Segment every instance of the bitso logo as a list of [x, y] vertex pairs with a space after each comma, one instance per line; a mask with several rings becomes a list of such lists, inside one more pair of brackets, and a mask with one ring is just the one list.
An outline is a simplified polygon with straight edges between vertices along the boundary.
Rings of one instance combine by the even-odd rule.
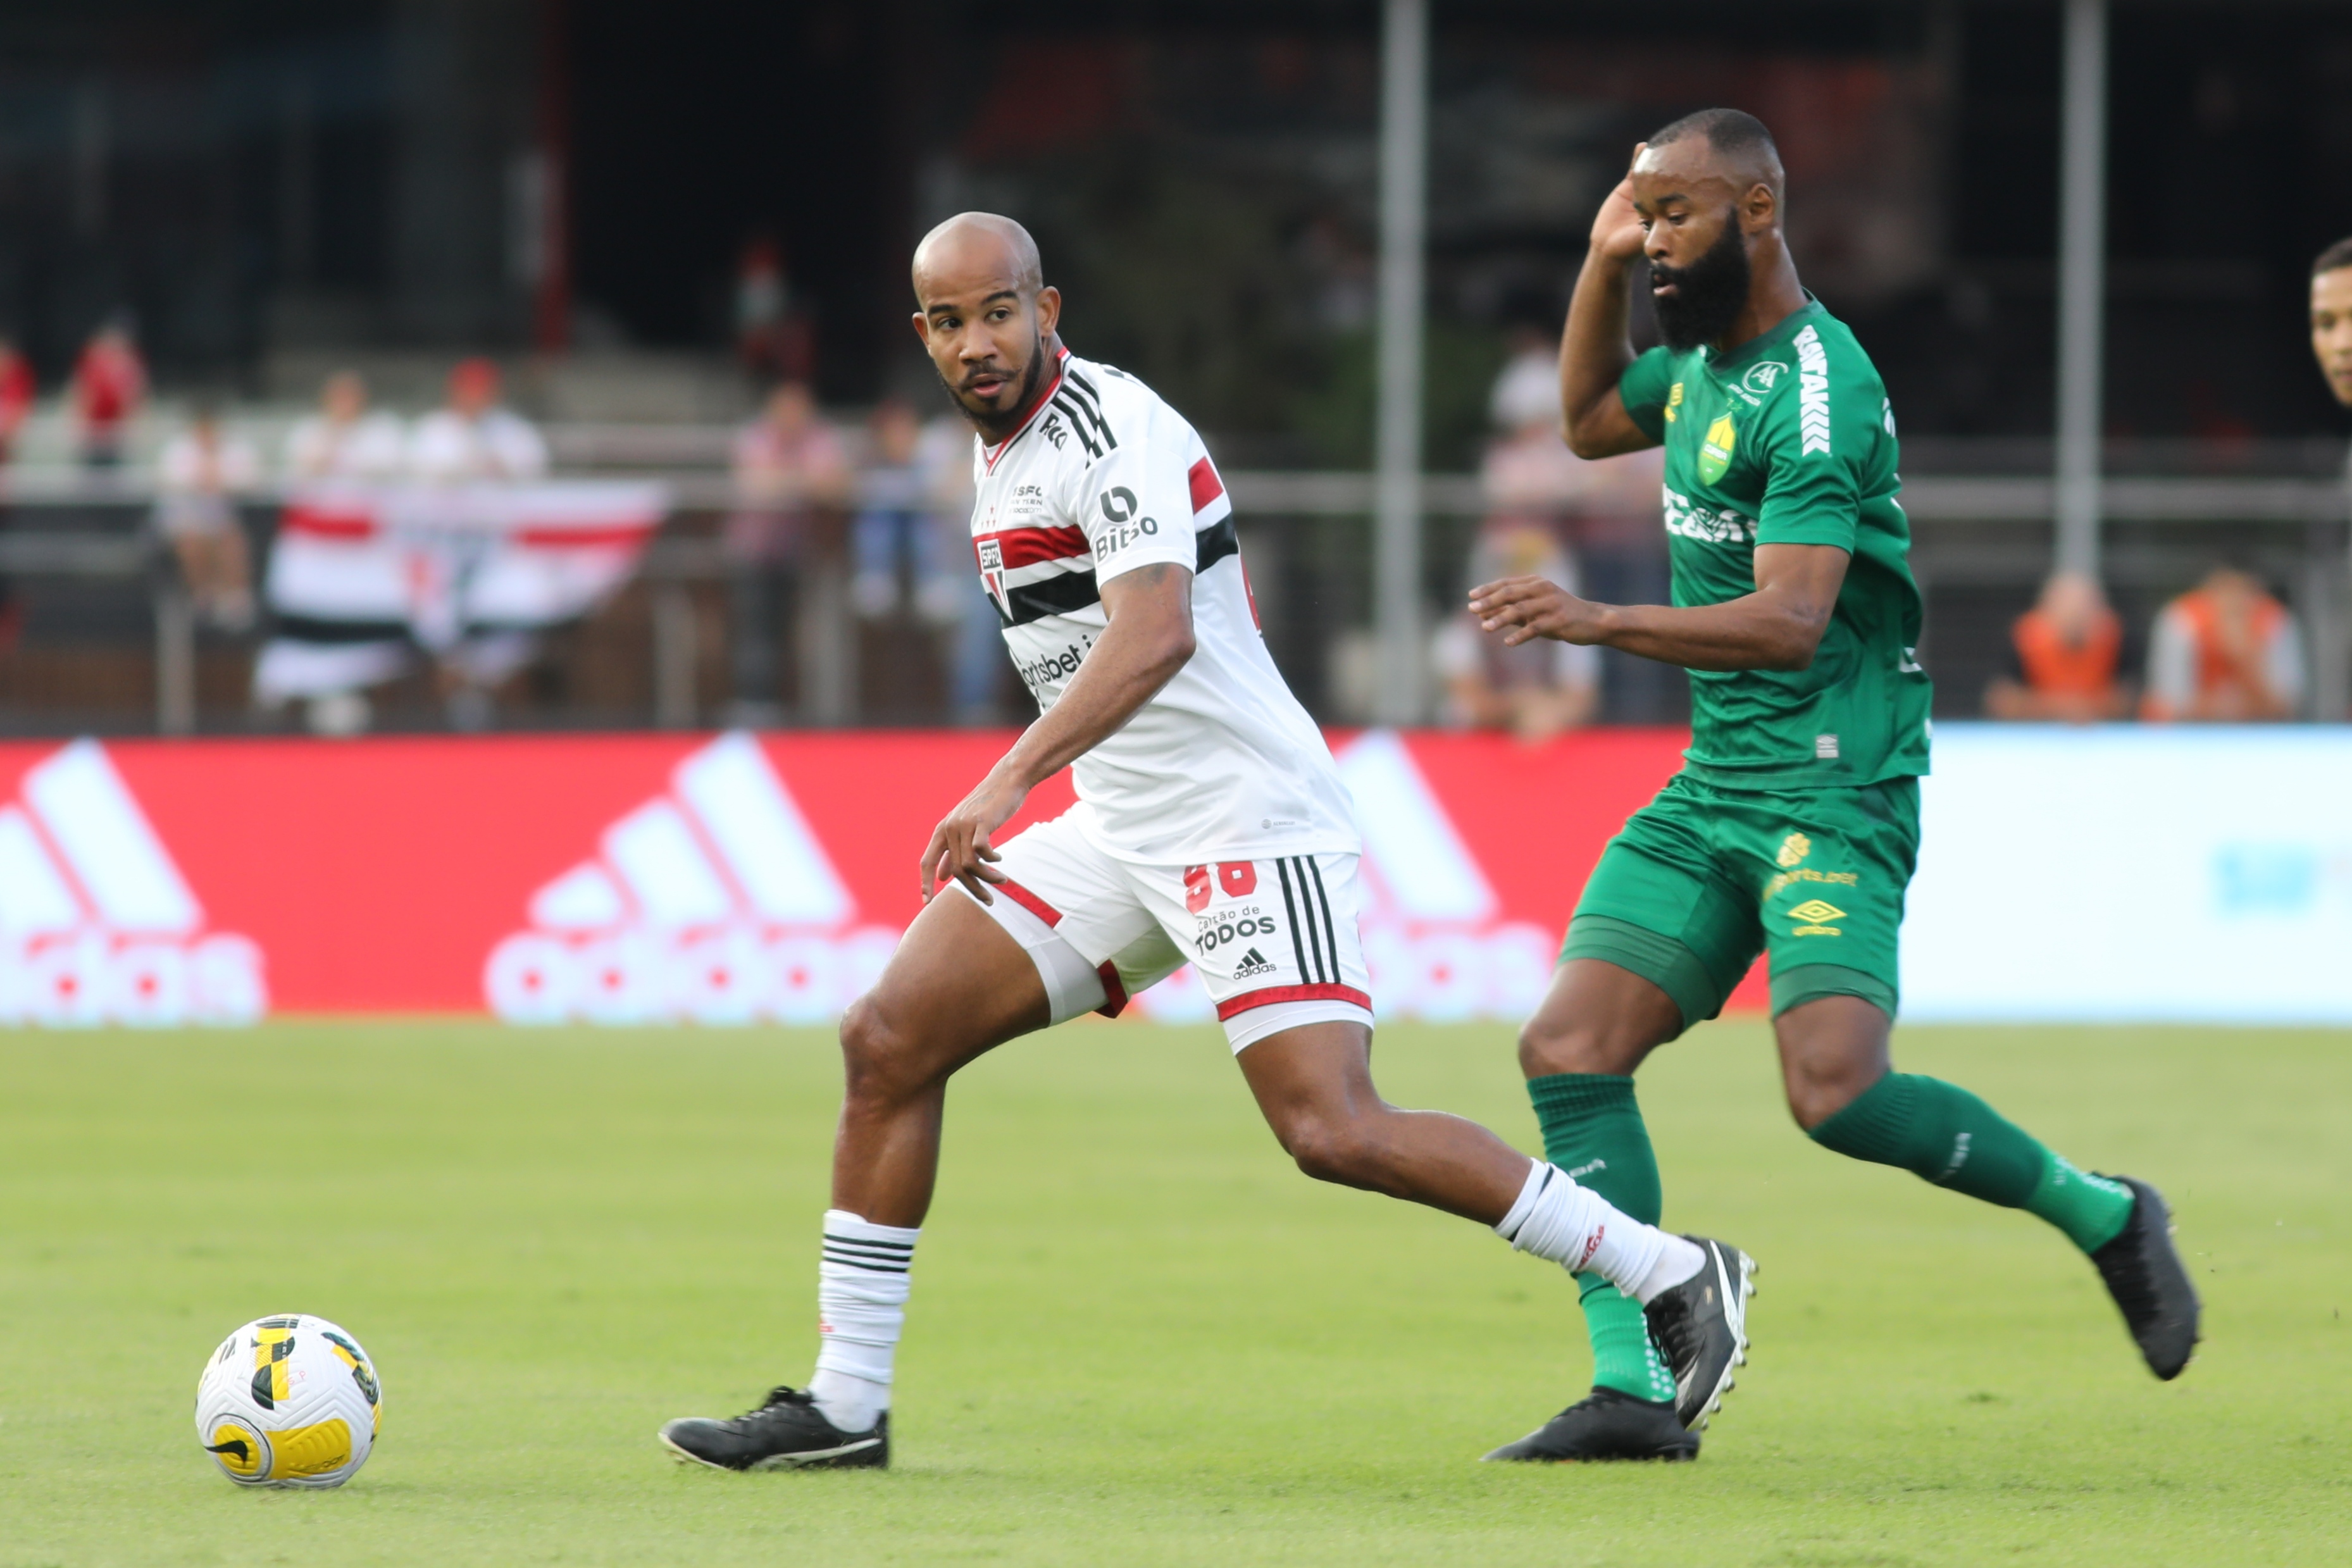
[[755, 740], [732, 732], [691, 753], [674, 769], [669, 788], [604, 829], [596, 856], [543, 885], [530, 902], [530, 927], [501, 941], [486, 965], [484, 985], [491, 1011], [517, 1023], [691, 1021], [741, 1025], [762, 1019], [803, 1023], [830, 1020], [872, 984], [898, 942], [898, 930], [856, 923], [855, 901]]
[[83, 739], [42, 761], [24, 774], [17, 801], [0, 806], [0, 1025], [22, 1022], [54, 1026], [247, 1024], [265, 1015], [268, 1004], [259, 948], [242, 935], [208, 931], [204, 910], [101, 745]]
[[1799, 865], [1810, 852], [1811, 846], [1809, 838], [1801, 832], [1791, 832], [1784, 839], [1776, 855], [1776, 863], [1784, 869]]

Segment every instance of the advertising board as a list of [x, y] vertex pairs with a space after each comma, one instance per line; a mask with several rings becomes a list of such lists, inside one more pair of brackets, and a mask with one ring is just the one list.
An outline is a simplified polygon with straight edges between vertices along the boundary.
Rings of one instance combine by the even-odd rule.
[[[381, 739], [345, 744], [279, 740], [0, 745], [0, 1017], [39, 1024], [231, 1022], [278, 1013], [492, 1012], [517, 1023], [812, 1022], [831, 1018], [869, 983], [919, 907], [915, 862], [932, 826], [1010, 742], [1006, 732], [809, 733]], [[1609, 835], [1678, 764], [1677, 731], [1592, 732], [1533, 750], [1502, 738], [1381, 732], [1334, 736], [1335, 753], [1365, 818], [1368, 951], [1378, 1006], [1393, 1016], [1517, 1019], [1535, 1004], [1582, 880]], [[1138, 997], [1136, 1014], [1173, 1022], [1212, 1016], [1188, 973]], [[1073, 799], [1066, 775], [1039, 788], [1014, 826], [1058, 813]], [[134, 864], [145, 895], [118, 896], [114, 863]]]
[[[11, 743], [0, 745], [0, 1023], [242, 1024], [269, 1014], [489, 1013], [519, 1024], [822, 1022], [868, 985], [919, 907], [915, 860], [931, 827], [1008, 743], [1005, 732], [807, 733]], [[1904, 1016], [1914, 1020], [2158, 1020], [2352, 1022], [2351, 731], [2306, 728], [2069, 730], [1961, 724], [1939, 730], [1903, 943]], [[1377, 1007], [1388, 1017], [1519, 1020], [1536, 1005], [1578, 892], [1609, 836], [1680, 765], [1678, 731], [1592, 731], [1531, 749], [1502, 737], [1373, 731], [1331, 737], [1365, 831], [1366, 941]], [[1212, 1016], [1188, 973], [1138, 996], [1129, 1016], [1181, 1022]], [[1014, 826], [1056, 814], [1072, 801], [1066, 775], [1039, 788]], [[1762, 1006], [1760, 976], [1750, 974], [1733, 1007]]]

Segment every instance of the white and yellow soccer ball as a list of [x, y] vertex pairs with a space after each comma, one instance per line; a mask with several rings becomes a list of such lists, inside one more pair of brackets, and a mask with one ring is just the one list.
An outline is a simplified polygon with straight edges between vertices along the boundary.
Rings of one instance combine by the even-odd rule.
[[308, 1315], [283, 1315], [258, 1320], [236, 1331], [215, 1352], [199, 1380], [194, 1413], [198, 1441], [230, 1480], [244, 1486], [334, 1488], [350, 1479], [366, 1461], [380, 1427], [383, 1394], [373, 1363], [353, 1336], [326, 1320]]

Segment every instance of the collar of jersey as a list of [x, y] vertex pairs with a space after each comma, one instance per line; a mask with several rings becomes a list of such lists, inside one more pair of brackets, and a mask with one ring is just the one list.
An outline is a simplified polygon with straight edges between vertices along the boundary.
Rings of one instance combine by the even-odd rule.
[[1744, 370], [1748, 363], [1767, 352], [1783, 347], [1803, 325], [1826, 314], [1818, 299], [1806, 289], [1806, 303], [1765, 332], [1719, 357], [1711, 355], [1705, 363], [1710, 372], [1718, 375]]
[[1070, 352], [1066, 346], [1057, 350], [1055, 374], [1051, 382], [1043, 387], [1015, 429], [993, 448], [982, 447], [984, 467], [992, 471], [995, 463], [1037, 416], [1061, 385]]

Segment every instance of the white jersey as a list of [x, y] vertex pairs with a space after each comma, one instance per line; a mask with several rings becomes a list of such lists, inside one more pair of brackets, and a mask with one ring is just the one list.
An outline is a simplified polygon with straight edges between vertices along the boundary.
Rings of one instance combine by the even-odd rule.
[[387, 479], [398, 478], [406, 461], [407, 435], [398, 416], [382, 411], [363, 414], [349, 423], [337, 423], [321, 415], [308, 416], [292, 426], [286, 441], [284, 465], [288, 479], [297, 482], [322, 479]]
[[1087, 837], [1118, 859], [1150, 863], [1265, 859], [1286, 855], [1358, 852], [1351, 803], [1318, 728], [1286, 688], [1264, 643], [1239, 555], [1230, 500], [1201, 438], [1182, 417], [1131, 375], [1064, 352], [1024, 423], [999, 446], [977, 447], [971, 533], [981, 576], [998, 610], [1014, 665], [1042, 710], [1051, 709], [1108, 625], [1099, 585], [1143, 565], [1169, 562], [1192, 571], [1195, 654], [1122, 728], [1076, 762], [1076, 818]]

